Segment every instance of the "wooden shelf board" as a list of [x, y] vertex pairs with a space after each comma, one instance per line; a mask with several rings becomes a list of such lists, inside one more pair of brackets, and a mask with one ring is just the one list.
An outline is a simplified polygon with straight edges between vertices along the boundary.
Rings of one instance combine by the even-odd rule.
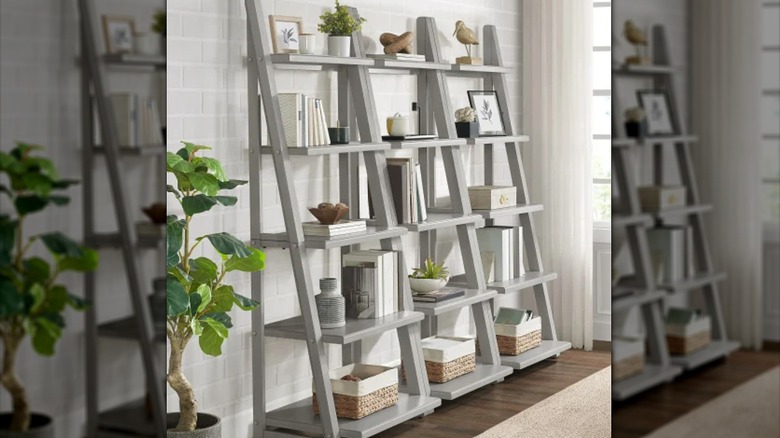
[[[135, 340], [139, 339], [139, 335], [134, 315], [118, 320], [98, 325], [98, 335], [105, 337], [118, 338]], [[166, 336], [164, 331], [160, 331], [155, 338], [155, 342], [166, 343]]]
[[391, 141], [390, 144], [392, 149], [407, 149], [428, 148], [435, 147], [458, 146], [466, 145], [466, 139], [462, 138], [458, 138], [454, 139], [442, 139], [420, 140], [398, 141]]
[[678, 292], [687, 291], [725, 280], [727, 276], [725, 272], [717, 272], [715, 273], [701, 273], [674, 283], [660, 284], [659, 287], [673, 292]]
[[509, 74], [515, 72], [517, 69], [503, 66], [487, 65], [453, 64], [451, 64], [451, 72], [456, 74], [459, 73], [488, 73]]
[[398, 60], [389, 60], [368, 58], [373, 59], [374, 63], [373, 67], [379, 69], [393, 69], [416, 70], [450, 70], [450, 64], [414, 61]]
[[165, 68], [167, 64], [167, 59], [165, 55], [143, 55], [124, 53], [119, 54], [107, 54], [103, 55], [103, 59], [107, 64], [131, 66], [139, 66], [161, 68]]
[[[381, 410], [358, 420], [338, 418], [340, 436], [347, 438], [365, 438], [375, 435], [396, 425], [435, 409], [441, 405], [441, 399], [432, 397], [399, 393], [399, 398], [396, 405]], [[321, 435], [322, 431], [321, 419], [319, 415], [314, 415], [311, 397], [266, 413], [266, 422], [268, 426]]]
[[276, 65], [301, 65], [330, 66], [351, 66], [355, 65], [364, 66], [373, 66], [374, 61], [366, 58], [348, 57], [342, 57], [323, 55], [291, 54], [272, 54], [270, 57], [271, 62]]
[[[520, 204], [515, 206], [489, 210], [472, 210], [472, 213], [480, 215], [485, 219], [494, 219], [502, 217], [507, 217], [522, 214], [526, 214], [541, 211], [545, 208], [542, 204]], [[451, 213], [451, 207], [432, 207], [428, 208], [428, 213], [440, 213], [444, 214]]]
[[498, 365], [477, 364], [474, 371], [445, 383], [430, 383], [431, 392], [431, 396], [445, 400], [452, 400], [485, 386], [499, 381], [513, 373], [514, 369], [508, 366]]
[[[371, 319], [359, 319], [347, 318], [345, 326], [340, 328], [322, 329], [322, 338], [324, 342], [336, 344], [347, 344], [359, 340], [423, 320], [424, 316], [421, 312], [402, 311], [379, 318]], [[266, 336], [300, 340], [307, 340], [303, 317], [298, 316], [265, 325]]]
[[693, 369], [710, 362], [726, 356], [740, 348], [739, 342], [723, 340], [713, 340], [707, 347], [684, 356], [676, 355], [671, 355], [671, 362], [675, 365], [680, 366], [687, 370]]
[[[295, 156], [319, 156], [324, 155], [345, 153], [386, 150], [390, 149], [390, 144], [385, 142], [373, 143], [368, 143], [352, 142], [348, 144], [332, 145], [322, 145], [306, 147], [287, 147], [288, 155]], [[259, 147], [261, 154], [270, 155], [273, 153], [272, 146], [264, 145]]]
[[484, 218], [480, 215], [474, 214], [465, 216], [463, 215], [459, 215], [439, 213], [429, 213], [428, 218], [425, 222], [421, 222], [408, 224], [399, 225], [406, 228], [410, 231], [417, 232], [421, 232], [453, 227], [466, 224], [476, 224], [477, 227], [484, 227]]
[[640, 374], [618, 381], [612, 383], [612, 398], [615, 400], [623, 400], [665, 382], [670, 382], [682, 372], [682, 368], [672, 365], [663, 366], [655, 364], [645, 363], [644, 371]]
[[712, 210], [713, 206], [710, 204], [698, 204], [696, 205], [688, 205], [683, 207], [675, 208], [661, 211], [649, 212], [645, 213], [650, 214], [659, 219], [664, 219], [670, 217], [685, 215], [696, 214], [707, 212]]
[[499, 144], [522, 142], [526, 142], [530, 141], [530, 137], [525, 135], [507, 135], [505, 136], [489, 136], [473, 138], [467, 138], [467, 145]]
[[646, 291], [615, 297], [613, 291], [612, 304], [612, 313], [616, 312], [628, 310], [634, 307], [654, 302], [659, 300], [663, 300], [667, 295], [661, 291]]
[[[528, 271], [525, 275], [511, 280], [498, 282], [491, 282], [487, 283], [487, 288], [496, 290], [500, 294], [504, 294], [516, 292], [557, 278], [557, 273], [551, 272]], [[467, 286], [464, 274], [453, 276], [449, 284], [452, 286]]]
[[449, 312], [496, 297], [498, 293], [494, 290], [483, 290], [467, 289], [464, 296], [453, 298], [436, 303], [420, 302], [414, 302], [414, 310], [430, 316], [440, 315]]
[[[365, 231], [332, 237], [306, 236], [304, 244], [306, 248], [319, 249], [333, 249], [356, 244], [401, 236], [407, 233], [406, 228], [402, 227], [384, 228], [372, 226], [367, 226]], [[253, 240], [251, 243], [257, 247], [273, 247], [288, 248], [292, 246], [287, 238], [287, 233], [264, 233], [260, 240]]]
[[646, 226], [648, 227], [653, 225], [653, 217], [648, 213], [643, 213], [639, 214], [628, 215], [624, 214], [612, 214], [612, 227], [638, 226]]
[[541, 346], [529, 350], [517, 356], [512, 356], [500, 355], [502, 365], [509, 366], [515, 369], [524, 369], [543, 360], [553, 357], [571, 348], [571, 343], [563, 341], [542, 340]]
[[[120, 146], [119, 151], [122, 156], [158, 156], [165, 155], [166, 149], [164, 145], [160, 144], [161, 145], [151, 145], [129, 146]], [[101, 145], [97, 145], [93, 148], [94, 154], [102, 155], [106, 153], [105, 149]]]
[[123, 432], [134, 436], [151, 437], [155, 437], [154, 420], [147, 416], [145, 408], [145, 400], [141, 399], [117, 407], [98, 414], [98, 429], [114, 432]]

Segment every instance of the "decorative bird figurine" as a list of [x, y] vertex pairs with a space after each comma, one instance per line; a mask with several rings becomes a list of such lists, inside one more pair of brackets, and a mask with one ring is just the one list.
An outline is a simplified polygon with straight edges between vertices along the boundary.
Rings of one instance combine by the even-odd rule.
[[460, 43], [464, 44], [469, 58], [471, 57], [471, 45], [476, 45], [480, 44], [474, 31], [467, 27], [462, 20], [458, 20], [455, 25], [455, 30], [453, 34]]
[[642, 64], [649, 63], [649, 59], [642, 56], [640, 48], [642, 46], [647, 46], [648, 42], [646, 34], [643, 30], [634, 24], [632, 20], [627, 20], [624, 25], [623, 34], [628, 42], [630, 42], [636, 49], [636, 56], [628, 57], [626, 59], [626, 64]]

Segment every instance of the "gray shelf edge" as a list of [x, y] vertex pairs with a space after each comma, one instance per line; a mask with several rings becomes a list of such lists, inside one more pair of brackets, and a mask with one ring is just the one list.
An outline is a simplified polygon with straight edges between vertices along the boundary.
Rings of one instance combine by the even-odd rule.
[[477, 364], [476, 369], [472, 372], [444, 383], [430, 383], [431, 392], [431, 396], [439, 398], [443, 400], [453, 400], [490, 384], [495, 383], [512, 374], [515, 370], [511, 367], [502, 365], [497, 365]]
[[684, 356], [678, 355], [671, 355], [670, 358], [672, 364], [682, 367], [687, 370], [694, 369], [711, 362], [727, 356], [740, 348], [740, 343], [736, 341], [722, 340], [712, 340], [708, 346], [700, 350], [696, 351]]
[[[372, 143], [368, 143], [350, 142], [352, 143], [340, 145], [318, 145], [307, 147], [288, 146], [287, 151], [289, 156], [314, 156], [333, 155], [343, 153], [347, 153], [371, 151], [382, 151], [390, 149], [390, 143], [386, 142]], [[262, 155], [272, 155], [273, 151], [270, 145], [262, 145], [260, 146], [253, 146], [252, 149], [259, 150]]]
[[[347, 319], [347, 324], [367, 324], [378, 319], [392, 318], [385, 322], [354, 332], [343, 334], [337, 333], [345, 328], [329, 329], [321, 329], [323, 342], [343, 345], [405, 326], [419, 322], [424, 319], [423, 313], [415, 311], [403, 311], [385, 317], [373, 319]], [[302, 316], [297, 316], [265, 325], [265, 336], [299, 340], [307, 340]]]
[[565, 351], [571, 349], [571, 342], [563, 341], [542, 340], [542, 345], [515, 356], [511, 356], [501, 355], [501, 364], [518, 370], [527, 368], [537, 363], [548, 359], [558, 355]]
[[[483, 291], [468, 290], [465, 296], [443, 301], [439, 303], [434, 303], [414, 302], [414, 310], [422, 313], [428, 316], [435, 316], [461, 309], [462, 308], [468, 306], [497, 297], [498, 293], [494, 290], [488, 289]], [[469, 296], [469, 292], [474, 293], [474, 295]]]
[[[458, 216], [452, 215], [451, 217], [435, 220], [431, 222], [426, 221], [422, 222], [398, 224], [411, 232], [422, 232], [447, 228], [470, 224], [475, 224], [477, 228], [485, 227], [483, 216], [476, 214], [471, 214], [469, 215]], [[431, 213], [434, 214], [443, 214], [441, 213]]]
[[655, 364], [650, 364], [646, 363], [644, 373], [618, 381], [612, 383], [612, 398], [615, 400], [624, 400], [648, 389], [659, 385], [665, 382], [670, 381], [682, 373], [682, 369], [678, 366], [672, 365], [663, 366]]

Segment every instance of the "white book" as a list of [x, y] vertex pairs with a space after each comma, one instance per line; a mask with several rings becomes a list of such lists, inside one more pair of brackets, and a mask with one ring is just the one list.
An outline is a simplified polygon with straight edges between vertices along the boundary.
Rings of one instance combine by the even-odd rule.
[[311, 115], [313, 111], [313, 98], [307, 97], [305, 102], [307, 126], [306, 135], [307, 146], [312, 146], [317, 144], [314, 137], [314, 125]]
[[493, 227], [485, 227], [477, 230], [477, 237], [480, 251], [493, 252], [495, 255], [495, 281], [505, 281], [513, 279], [514, 251], [514, 227], [491, 226]]
[[307, 97], [301, 93], [299, 96], [301, 111], [301, 124], [299, 128], [301, 137], [301, 146], [305, 147], [309, 146], [307, 135], [308, 135], [308, 128], [307, 126], [308, 122], [306, 106]]
[[286, 141], [288, 147], [301, 147], [302, 143], [300, 135], [301, 132], [302, 116], [300, 104], [300, 94], [296, 93], [279, 93], [278, 96], [279, 105], [282, 119], [282, 123]]
[[109, 98], [114, 111], [117, 134], [117, 140], [121, 146], [134, 146], [136, 143], [134, 121], [134, 107], [135, 100], [132, 93], [112, 93]]
[[685, 236], [685, 228], [678, 226], [664, 226], [649, 229], [647, 233], [649, 247], [654, 266], [659, 266], [662, 273], [661, 277], [662, 281], [669, 283], [680, 281], [685, 278], [686, 263], [685, 250], [686, 239]]
[[324, 108], [324, 104], [322, 99], [317, 99], [317, 107], [318, 111], [319, 123], [321, 135], [321, 144], [325, 145], [329, 145], [331, 141], [329, 136], [325, 114]]
[[514, 268], [513, 266], [514, 277], [518, 277], [525, 274], [525, 270], [523, 262], [523, 254], [524, 252], [522, 227], [519, 226], [514, 229], [515, 240], [514, 249]]
[[382, 273], [380, 279], [382, 285], [381, 289], [381, 293], [377, 295], [377, 300], [382, 302], [383, 312], [381, 316], [389, 315], [396, 312], [398, 308], [398, 281], [396, 273], [397, 258], [395, 251], [375, 250], [367, 250], [366, 252], [382, 257], [381, 269]]
[[495, 253], [488, 251], [480, 251], [481, 258], [484, 275], [486, 282], [495, 282]]
[[376, 291], [367, 291], [374, 296], [375, 308], [375, 312], [371, 318], [378, 318], [385, 315], [384, 300], [385, 287], [384, 274], [385, 270], [384, 263], [384, 257], [376, 252], [372, 251], [359, 250], [343, 255], [342, 262], [342, 266], [363, 266], [376, 269], [376, 280], [375, 285]]
[[415, 187], [417, 196], [418, 218], [421, 222], [427, 221], [427, 210], [424, 193], [423, 186], [423, 182], [421, 172], [421, 168], [419, 163], [415, 163], [414, 171], [415, 175]]

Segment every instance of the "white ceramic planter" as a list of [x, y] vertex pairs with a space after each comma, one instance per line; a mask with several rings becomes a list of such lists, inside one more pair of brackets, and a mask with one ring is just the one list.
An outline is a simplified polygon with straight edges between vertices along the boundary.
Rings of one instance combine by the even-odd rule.
[[420, 293], [427, 293], [435, 291], [442, 288], [447, 285], [447, 280], [441, 279], [429, 279], [409, 278], [410, 284], [411, 289], [415, 292]]
[[162, 54], [162, 39], [159, 34], [153, 33], [141, 33], [135, 35], [134, 44], [135, 52], [140, 55], [146, 55], [153, 56]]
[[328, 36], [328, 54], [331, 56], [348, 57], [350, 56], [351, 40], [351, 36]]

